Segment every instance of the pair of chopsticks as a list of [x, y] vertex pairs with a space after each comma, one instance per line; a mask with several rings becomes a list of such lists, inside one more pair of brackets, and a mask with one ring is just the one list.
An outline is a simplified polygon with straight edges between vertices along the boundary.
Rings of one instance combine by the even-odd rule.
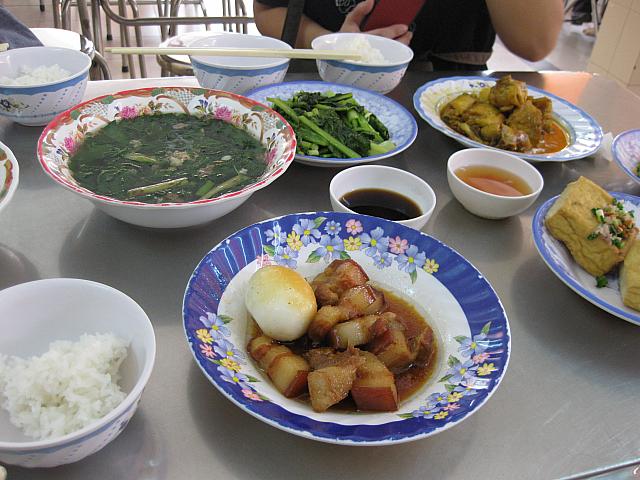
[[268, 49], [248, 48], [174, 47], [113, 47], [104, 49], [105, 51], [114, 54], [119, 54], [128, 55], [132, 54], [141, 55], [172, 55], [215, 56], [254, 57], [260, 57], [302, 59], [349, 60], [361, 60], [361, 54], [355, 51], [325, 50], [301, 49]]

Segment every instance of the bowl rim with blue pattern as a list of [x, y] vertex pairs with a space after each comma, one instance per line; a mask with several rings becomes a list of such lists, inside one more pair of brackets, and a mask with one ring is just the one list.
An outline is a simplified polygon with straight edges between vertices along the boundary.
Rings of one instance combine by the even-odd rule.
[[[631, 129], [618, 134], [613, 141], [611, 147], [612, 155], [615, 161], [625, 174], [632, 178], [636, 183], [640, 183], [640, 178], [634, 170], [640, 165], [640, 129]], [[635, 147], [637, 152], [630, 152], [629, 149]]]
[[[79, 70], [75, 72], [71, 72], [63, 78], [58, 80], [27, 85], [13, 85], [0, 83], [0, 94], [8, 95], [15, 94], [22, 94], [26, 95], [43, 92], [54, 91], [75, 84], [78, 79], [88, 73], [92, 62], [90, 57], [83, 52], [76, 50], [60, 47], [35, 46], [8, 50], [4, 52], [0, 52], [0, 65], [2, 65], [2, 59], [14, 55], [22, 55], [29, 56], [32, 52], [45, 50], [51, 52], [62, 53], [65, 55], [73, 55], [84, 60], [84, 66]], [[0, 69], [0, 78], [5, 75]], [[61, 65], [61, 68], [67, 68]]]
[[[389, 129], [392, 138], [399, 135], [403, 140], [392, 150], [383, 154], [357, 158], [326, 158], [300, 154], [296, 153], [295, 158], [300, 163], [316, 166], [330, 167], [343, 166], [353, 166], [376, 161], [392, 157], [408, 149], [417, 138], [418, 126], [414, 116], [400, 103], [380, 93], [355, 86], [315, 80], [302, 80], [298, 81], [283, 82], [256, 88], [244, 93], [247, 97], [268, 105], [267, 97], [278, 95], [280, 91], [289, 92], [287, 98], [296, 91], [303, 90], [319, 91], [323, 92], [329, 90], [340, 93], [347, 92], [353, 93], [358, 102], [381, 119]], [[389, 126], [383, 119], [393, 116], [399, 119], [399, 124], [394, 128]]]
[[[565, 130], [569, 134], [570, 140], [568, 146], [557, 152], [545, 154], [531, 154], [515, 152], [510, 152], [530, 162], [563, 162], [580, 159], [596, 153], [602, 142], [603, 135], [602, 128], [594, 118], [583, 110], [565, 99], [533, 86], [527, 85], [528, 91], [532, 94], [549, 98], [553, 102], [554, 118]], [[453, 130], [440, 119], [439, 111], [445, 104], [459, 94], [477, 91], [486, 86], [492, 86], [499, 80], [493, 77], [475, 76], [454, 76], [441, 78], [427, 82], [418, 88], [414, 94], [413, 99], [414, 108], [418, 113], [429, 125], [467, 147], [478, 148], [487, 148], [503, 151], [504, 150], [477, 142]], [[425, 98], [432, 96], [427, 103]]]
[[[532, 221], [532, 232], [535, 246], [544, 262], [558, 278], [576, 293], [594, 305], [613, 315], [636, 325], [640, 325], [640, 312], [632, 309], [623, 304], [617, 285], [617, 270], [607, 275], [610, 284], [603, 288], [597, 289], [595, 278], [582, 269], [575, 261], [562, 242], [552, 237], [545, 225], [545, 218], [549, 210], [561, 195], [556, 195], [548, 200], [537, 209]], [[609, 191], [610, 195], [619, 200], [629, 202], [637, 206], [640, 212], [640, 197], [621, 192]], [[575, 270], [591, 281], [587, 283], [576, 275]], [[567, 260], [565, 265], [559, 255], [566, 256]], [[614, 291], [616, 295], [611, 295], [610, 289]]]
[[[195, 361], [203, 373], [225, 397], [246, 412], [266, 423], [289, 433], [324, 442], [351, 445], [387, 445], [420, 439], [443, 431], [459, 423], [477, 411], [497, 389], [507, 368], [511, 347], [511, 336], [505, 311], [496, 293], [480, 272], [457, 252], [431, 236], [388, 220], [357, 214], [330, 212], [309, 212], [281, 216], [249, 225], [221, 241], [199, 262], [186, 286], [182, 310], [185, 335]], [[424, 292], [439, 292], [428, 297], [429, 321], [438, 339], [439, 357], [434, 375], [418, 392], [402, 402], [397, 412], [313, 412], [309, 405], [283, 397], [249, 358], [246, 349], [249, 317], [244, 304], [244, 287], [254, 271], [267, 264], [281, 264], [296, 269], [307, 278], [323, 270], [330, 260], [353, 258], [365, 269], [371, 280], [398, 293], [409, 296], [420, 311], [424, 303]]]
[[350, 60], [319, 60], [329, 64], [355, 71], [362, 71], [374, 73], [380, 72], [395, 71], [399, 68], [406, 66], [410, 63], [414, 56], [413, 50], [409, 47], [398, 41], [385, 37], [364, 32], [334, 32], [322, 35], [313, 39], [310, 47], [314, 50], [323, 50], [320, 44], [325, 44], [332, 39], [363, 37], [376, 44], [387, 45], [401, 53], [399, 60], [382, 63], [368, 63]]
[[19, 166], [16, 158], [13, 153], [4, 143], [0, 142], [0, 211], [8, 205], [16, 191], [19, 183]]

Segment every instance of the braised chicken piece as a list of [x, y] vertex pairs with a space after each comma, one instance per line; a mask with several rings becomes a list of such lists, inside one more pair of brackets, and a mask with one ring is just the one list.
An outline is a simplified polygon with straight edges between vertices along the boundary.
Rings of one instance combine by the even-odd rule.
[[493, 87], [491, 88], [489, 96], [489, 102], [501, 111], [506, 112], [510, 111], [524, 104], [528, 96], [526, 83], [521, 81], [515, 80], [509, 75], [506, 75], [499, 79]]
[[293, 353], [288, 347], [279, 344], [269, 337], [262, 335], [252, 339], [247, 347], [250, 354], [259, 364], [262, 369], [266, 371], [269, 377], [280, 392], [287, 397], [295, 397], [307, 390], [307, 378], [310, 368], [306, 360], [302, 357]]
[[532, 145], [537, 145], [541, 139], [543, 134], [543, 113], [530, 101], [526, 101], [525, 103], [514, 110], [511, 114], [506, 122], [508, 126], [517, 131], [521, 131], [527, 134], [530, 140]]
[[369, 285], [363, 285], [347, 289], [341, 296], [337, 305], [327, 305], [320, 308], [309, 325], [308, 334], [311, 339], [318, 342], [323, 340], [328, 333], [336, 324], [361, 316], [374, 314], [383, 310], [385, 306], [385, 301], [383, 293], [375, 289]]
[[524, 131], [516, 130], [503, 123], [501, 130], [501, 138], [497, 147], [518, 152], [524, 152], [529, 151], [532, 147], [531, 141], [528, 135]]
[[440, 113], [441, 119], [454, 128], [459, 122], [464, 122], [463, 115], [476, 102], [476, 98], [474, 96], [467, 94], [461, 94], [443, 107]]
[[369, 279], [364, 271], [356, 261], [350, 260], [335, 260], [321, 273], [310, 282], [315, 294], [319, 306], [332, 305], [336, 305], [345, 291], [351, 288], [365, 284]]
[[532, 104], [542, 112], [543, 116], [543, 131], [550, 131], [552, 127], [553, 119], [553, 111], [552, 102], [548, 97], [532, 98], [530, 97]]
[[478, 101], [466, 110], [463, 116], [466, 123], [475, 134], [480, 137], [482, 143], [495, 144], [499, 141], [501, 127], [505, 120], [504, 116], [497, 108], [490, 104]]

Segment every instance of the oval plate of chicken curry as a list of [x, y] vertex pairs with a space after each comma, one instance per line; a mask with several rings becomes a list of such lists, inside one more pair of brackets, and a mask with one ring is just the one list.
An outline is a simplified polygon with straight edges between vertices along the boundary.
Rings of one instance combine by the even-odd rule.
[[590, 115], [571, 103], [546, 91], [532, 87], [507, 75], [499, 79], [488, 77], [449, 77], [427, 82], [414, 93], [414, 107], [422, 118], [434, 128], [468, 147], [487, 147], [510, 151], [524, 159], [533, 162], [561, 162], [579, 159], [593, 154], [599, 149], [602, 139], [602, 129]]
[[[254, 224], [233, 234], [212, 249], [199, 263], [188, 283], [183, 302], [184, 329], [191, 352], [203, 373], [224, 396], [248, 413], [277, 428], [307, 438], [332, 443], [356, 445], [384, 445], [420, 439], [448, 429], [474, 414], [494, 393], [505, 374], [510, 354], [510, 331], [505, 311], [494, 290], [480, 272], [458, 253], [436, 239], [418, 231], [390, 221], [362, 215], [330, 212], [314, 212], [288, 215]], [[350, 298], [351, 312], [324, 330], [317, 313], [306, 334], [292, 342], [277, 342], [263, 336], [244, 304], [249, 280], [258, 269], [277, 264], [297, 271], [311, 284], [320, 311], [339, 311]]]

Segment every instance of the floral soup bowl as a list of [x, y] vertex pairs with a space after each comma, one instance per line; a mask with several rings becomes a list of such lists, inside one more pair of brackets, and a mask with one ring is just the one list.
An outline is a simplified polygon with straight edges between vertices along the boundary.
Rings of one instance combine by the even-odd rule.
[[[357, 445], [382, 445], [416, 440], [445, 430], [467, 418], [481, 407], [496, 390], [506, 370], [510, 352], [510, 332], [505, 312], [494, 290], [479, 272], [462, 256], [436, 239], [406, 226], [378, 218], [348, 213], [319, 212], [283, 216], [249, 226], [225, 239], [208, 253], [196, 268], [186, 288], [183, 306], [185, 334], [196, 363], [221, 393], [246, 412], [271, 425], [299, 436], [326, 442]], [[296, 270], [309, 279], [321, 272], [332, 260], [352, 258], [364, 268], [372, 282], [406, 299], [423, 315], [434, 330], [438, 351], [434, 373], [424, 386], [400, 404], [398, 412], [349, 412], [337, 409], [318, 414], [306, 403], [283, 397], [249, 356], [245, 348], [249, 340], [249, 315], [243, 302], [246, 286], [253, 273], [264, 265], [279, 264]]]
[[[294, 132], [287, 122], [276, 112], [253, 100], [227, 92], [187, 87], [163, 87], [132, 90], [99, 97], [81, 104], [59, 115], [45, 128], [38, 142], [38, 156], [42, 168], [56, 183], [89, 200], [106, 213], [126, 222], [146, 227], [161, 228], [180, 228], [205, 223], [225, 215], [246, 201], [252, 193], [268, 185], [285, 172], [295, 156], [296, 142]], [[166, 113], [184, 113], [196, 116], [209, 116], [224, 121], [244, 130], [262, 143], [267, 152], [265, 156], [266, 170], [255, 182], [235, 191], [210, 199], [179, 203], [165, 203], [151, 204], [134, 201], [125, 201], [97, 194], [79, 185], [71, 174], [68, 164], [70, 157], [78, 146], [92, 133], [111, 122], [143, 115], [158, 115]]]

